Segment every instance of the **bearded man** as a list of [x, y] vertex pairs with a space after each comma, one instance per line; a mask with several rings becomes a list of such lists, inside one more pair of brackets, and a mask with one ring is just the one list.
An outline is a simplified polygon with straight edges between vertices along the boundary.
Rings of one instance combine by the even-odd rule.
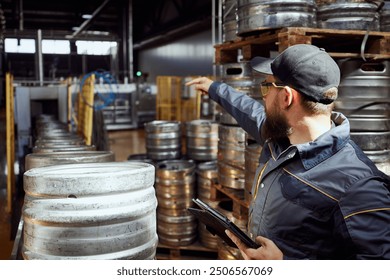
[[251, 65], [254, 70], [265, 75], [265, 79], [260, 85], [263, 100], [263, 104], [223, 83], [216, 82], [204, 77], [194, 79], [186, 84], [194, 86], [219, 104], [236, 119], [239, 125], [263, 147], [252, 188], [252, 200], [249, 211], [248, 231], [261, 246], [257, 249], [248, 248], [232, 233], [226, 232], [240, 250], [245, 259], [390, 259], [390, 178], [376, 168], [374, 164], [350, 138], [350, 129], [348, 120], [343, 114], [332, 111], [340, 80], [340, 70], [336, 63], [324, 50], [312, 45], [299, 44], [288, 48], [274, 59], [256, 57], [251, 60]]

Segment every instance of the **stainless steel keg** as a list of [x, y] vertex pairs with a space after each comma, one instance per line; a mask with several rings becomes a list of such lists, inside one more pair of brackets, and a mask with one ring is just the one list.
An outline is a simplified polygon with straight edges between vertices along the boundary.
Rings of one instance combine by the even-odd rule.
[[191, 159], [198, 161], [209, 161], [217, 159], [218, 147], [218, 123], [214, 121], [208, 120], [201, 120], [196, 120], [190, 121], [186, 123], [186, 146], [187, 156]]
[[238, 36], [245, 36], [249, 35], [255, 31], [267, 28], [294, 27], [317, 27], [316, 16], [316, 5], [315, 0], [238, 0], [237, 9]]
[[145, 123], [146, 143], [146, 152], [149, 158], [153, 160], [167, 160], [176, 159], [180, 158], [181, 154], [181, 123], [177, 121], [153, 121]]
[[[224, 82], [238, 91], [253, 98], [257, 100], [261, 100], [261, 95], [259, 89], [259, 85], [255, 82], [253, 73], [252, 68], [249, 61], [240, 61], [242, 62], [231, 63], [227, 63], [222, 65], [222, 81]], [[237, 125], [237, 121], [227, 112], [223, 108], [218, 105], [217, 109], [220, 113], [218, 117], [219, 117], [219, 122], [223, 124]], [[265, 77], [264, 75], [260, 77]]]
[[218, 181], [222, 186], [233, 189], [240, 189], [244, 190], [245, 188], [245, 172], [244, 170], [230, 165], [225, 163], [222, 161], [218, 161]]
[[227, 164], [234, 166], [243, 170], [245, 165], [245, 131], [241, 127], [235, 126], [224, 125], [220, 124], [218, 129], [219, 129], [218, 155], [218, 161], [222, 161]]
[[384, 5], [382, 8], [380, 15], [380, 30], [384, 32], [390, 32], [390, 3], [389, 1], [385, 1]]
[[350, 119], [351, 132], [361, 132], [368, 131], [377, 132], [381, 131], [384, 132], [390, 130], [390, 117], [389, 113], [390, 91], [390, 61], [367, 62], [357, 59], [344, 60], [339, 62], [342, 75], [339, 90], [339, 96], [335, 103], [335, 109], [345, 114]]
[[153, 186], [155, 178], [155, 167], [149, 164], [138, 162], [111, 162], [101, 163], [68, 164], [34, 168], [24, 173], [24, 181], [25, 199], [23, 209], [24, 228], [23, 233], [23, 259], [60, 259], [65, 260], [88, 259], [154, 259], [158, 241], [156, 226], [156, 214], [157, 200]]
[[66, 164], [88, 163], [107, 162], [111, 162], [115, 161], [115, 156], [113, 152], [109, 151], [80, 151], [76, 152], [66, 151], [64, 152], [40, 153], [33, 153], [26, 155], [25, 160], [25, 171], [29, 170], [33, 168], [55, 165]]
[[389, 153], [390, 147], [390, 61], [383, 61], [367, 62], [357, 59], [339, 61], [342, 75], [339, 90], [339, 97], [335, 103], [335, 110], [340, 111], [346, 115], [350, 121], [351, 133], [351, 137], [362, 149], [368, 156], [372, 160], [382, 169], [386, 170], [390, 163]]
[[363, 0], [317, 0], [317, 5], [318, 9], [317, 14], [318, 28], [352, 30], [367, 30], [368, 28], [372, 31], [379, 31], [380, 24], [378, 19], [373, 22], [377, 7], [374, 3]]
[[222, 28], [223, 32], [222, 36], [223, 38], [223, 42], [233, 41], [239, 38], [238, 36], [237, 38], [237, 23], [236, 19], [237, 5], [237, 1], [235, 0], [222, 0], [222, 15], [223, 13]]
[[211, 195], [211, 191], [213, 187], [213, 184], [217, 181], [218, 177], [218, 170], [217, 161], [208, 161], [210, 162], [205, 162], [198, 164], [196, 169], [197, 179], [197, 197], [201, 199], [203, 201], [210, 201]]
[[259, 164], [259, 158], [262, 150], [262, 146], [256, 143], [253, 143], [245, 146], [245, 191], [244, 195], [246, 202], [250, 202], [252, 198], [251, 190], [252, 192], [252, 186], [254, 181], [257, 168]]
[[95, 151], [96, 149], [97, 148], [93, 145], [74, 145], [70, 144], [68, 145], [64, 144], [60, 144], [60, 145], [48, 147], [47, 146], [43, 147], [35, 146], [32, 148], [33, 153], [45, 153], [64, 152], [71, 152], [90, 151]]
[[[218, 168], [217, 161], [211, 161], [198, 164], [196, 172], [198, 176], [197, 177], [198, 195], [197, 197], [204, 201], [212, 207], [217, 209], [219, 201], [211, 201], [211, 193], [213, 188], [213, 184], [217, 182], [218, 178]], [[199, 237], [200, 242], [206, 247], [214, 249], [218, 248], [218, 241], [220, 238], [216, 235], [211, 234], [203, 223], [199, 223], [198, 227]]]

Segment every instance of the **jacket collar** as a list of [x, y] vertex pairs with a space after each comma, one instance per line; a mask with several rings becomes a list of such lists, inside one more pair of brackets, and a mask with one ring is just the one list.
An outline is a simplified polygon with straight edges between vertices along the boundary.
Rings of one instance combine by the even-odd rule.
[[350, 127], [348, 119], [341, 113], [333, 112], [331, 116], [333, 123], [332, 127], [330, 130], [323, 134], [314, 141], [290, 146], [282, 152], [280, 145], [273, 143], [269, 146], [271, 153], [279, 158], [288, 153], [290, 159], [293, 152], [298, 153], [303, 166], [307, 170], [312, 168], [321, 162], [327, 159], [336, 153], [342, 148], [343, 148], [350, 139]]

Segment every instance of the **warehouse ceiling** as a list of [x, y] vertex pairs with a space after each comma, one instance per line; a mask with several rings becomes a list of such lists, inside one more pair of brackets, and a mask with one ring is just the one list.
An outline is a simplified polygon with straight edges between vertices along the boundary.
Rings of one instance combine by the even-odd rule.
[[[159, 35], [170, 34], [180, 35], [180, 32], [172, 32], [176, 30], [182, 30], [182, 33], [196, 32], [203, 28], [210, 28], [212, 0], [67, 0], [63, 1], [49, 0], [0, 0], [5, 20], [5, 37], [13, 37], [24, 38], [36, 36], [37, 30], [41, 29], [43, 38], [66, 39], [115, 40], [120, 40], [120, 38], [126, 38], [125, 34], [132, 30], [132, 36], [134, 44], [149, 40]], [[132, 21], [125, 20], [130, 11], [132, 15]], [[132, 29], [127, 27], [131, 25]]]

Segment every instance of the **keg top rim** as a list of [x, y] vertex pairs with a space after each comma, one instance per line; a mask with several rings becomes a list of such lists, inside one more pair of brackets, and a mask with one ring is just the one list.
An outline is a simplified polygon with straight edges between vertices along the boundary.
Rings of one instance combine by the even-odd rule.
[[119, 174], [128, 174], [139, 173], [146, 170], [150, 169], [154, 170], [156, 168], [151, 164], [139, 161], [132, 161], [130, 162], [110, 162], [65, 164], [33, 168], [29, 170], [24, 173], [24, 177], [38, 177], [61, 178], [71, 177], [78, 176], [79, 178], [86, 177], [105, 177], [109, 174], [116, 176]]

